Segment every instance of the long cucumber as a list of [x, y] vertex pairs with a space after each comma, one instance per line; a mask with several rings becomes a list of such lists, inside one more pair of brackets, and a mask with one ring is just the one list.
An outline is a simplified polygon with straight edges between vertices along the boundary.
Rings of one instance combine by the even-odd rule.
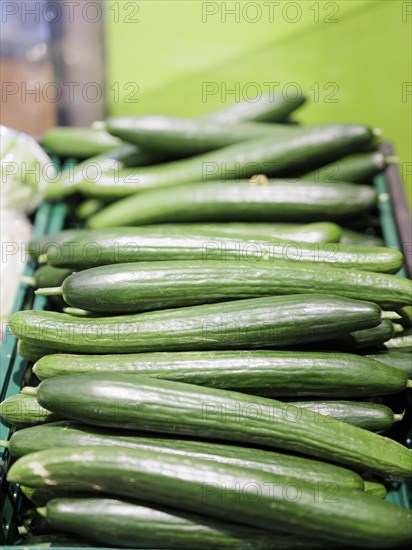
[[323, 127], [304, 127], [281, 124], [267, 124], [256, 122], [243, 122], [230, 124], [224, 124], [211, 120], [182, 118], [158, 115], [147, 115], [145, 116], [129, 116], [109, 117], [106, 122], [106, 128], [113, 135], [124, 140], [159, 154], [163, 153], [189, 156], [203, 153], [216, 149], [259, 138], [270, 137], [277, 141], [318, 131]]
[[331, 242], [340, 242], [342, 234], [342, 228], [336, 224], [331, 222], [317, 222], [305, 224], [281, 223], [261, 223], [245, 222], [209, 223], [204, 223], [175, 224], [159, 225], [151, 225], [151, 228], [155, 230], [168, 229], [185, 231], [195, 234], [201, 234], [218, 237], [237, 237], [262, 240], [266, 239], [271, 240], [278, 238], [285, 240], [294, 240], [304, 242], [316, 243]]
[[386, 247], [368, 247], [335, 243], [312, 244], [280, 239], [264, 241], [237, 237], [233, 238], [193, 234], [188, 230], [171, 229], [170, 232], [164, 227], [153, 229], [149, 227], [129, 228], [110, 228], [84, 232], [71, 240], [62, 242], [58, 247], [49, 246], [40, 258], [42, 262], [58, 267], [67, 267], [76, 270], [108, 264], [142, 261], [201, 260], [205, 263], [210, 260], [228, 261], [265, 262], [272, 262], [276, 260], [286, 260], [292, 265], [299, 262], [323, 263], [330, 266], [351, 268], [384, 273], [395, 273], [403, 266], [403, 256], [397, 249]]
[[257, 350], [253, 351], [176, 352], [163, 352], [110, 355], [78, 355], [62, 354], [46, 355], [37, 362], [32, 370], [40, 380], [73, 374], [114, 373], [141, 375], [255, 394], [269, 394], [275, 396], [296, 396], [355, 397], [380, 395], [402, 391], [407, 386], [407, 378], [406, 374], [394, 368], [364, 357], [343, 353]]
[[328, 349], [332, 349], [360, 353], [370, 350], [380, 349], [384, 343], [388, 342], [394, 336], [394, 325], [390, 319], [383, 319], [379, 325], [370, 329], [367, 329], [353, 332], [325, 343], [325, 345]]
[[60, 313], [44, 311], [21, 311], [14, 314], [9, 321], [10, 328], [14, 335], [23, 340], [61, 351], [94, 353], [139, 352], [159, 350], [166, 351], [185, 351], [227, 349], [254, 349], [264, 347], [284, 347], [322, 341], [354, 331], [379, 325], [382, 311], [376, 304], [328, 295], [311, 294], [257, 298], [249, 300], [243, 300], [113, 317], [91, 318], [74, 317]]
[[221, 180], [248, 178], [257, 174], [265, 174], [269, 176], [288, 176], [313, 168], [358, 150], [373, 139], [373, 131], [363, 125], [326, 125], [323, 127], [311, 130], [302, 129], [301, 134], [282, 140], [275, 140], [271, 137], [258, 138], [252, 141], [233, 145], [184, 159], [152, 166], [144, 169], [124, 169], [115, 174], [107, 172], [97, 179], [84, 178], [77, 188], [87, 196], [115, 198], [125, 197], [139, 191], [156, 188], [174, 186], [178, 184], [196, 181]]
[[126, 431], [111, 431], [65, 421], [23, 429], [14, 433], [7, 445], [10, 452], [14, 457], [20, 457], [33, 452], [57, 447], [74, 448], [86, 446], [111, 446], [162, 452], [180, 456], [183, 460], [187, 457], [203, 459], [212, 459], [218, 463], [258, 468], [266, 472], [290, 477], [299, 480], [305, 480], [314, 484], [324, 485], [334, 483], [339, 487], [353, 489], [364, 490], [363, 480], [359, 474], [345, 468], [315, 460], [272, 451], [197, 441], [191, 441], [180, 439], [168, 439], [161, 437], [135, 436]]
[[[134, 166], [144, 166], [158, 163], [161, 159], [158, 155], [143, 150], [136, 146], [128, 144], [124, 144], [114, 149], [95, 156], [86, 154], [87, 159], [76, 165], [70, 166], [61, 173], [58, 178], [49, 184], [46, 189], [46, 197], [51, 200], [57, 199], [72, 194], [77, 191], [78, 185], [84, 178], [97, 179], [105, 172], [111, 172], [115, 175], [119, 170]], [[74, 156], [82, 158], [85, 153], [82, 155], [75, 154]], [[60, 145], [64, 149], [65, 145]], [[86, 147], [85, 152], [89, 152]]]
[[86, 158], [111, 151], [125, 144], [122, 140], [110, 134], [106, 130], [90, 127], [54, 127], [43, 133], [41, 137], [41, 145], [46, 148], [48, 152], [64, 157]]
[[352, 215], [364, 212], [376, 204], [376, 193], [372, 187], [345, 183], [318, 183], [307, 181], [299, 181], [295, 183], [285, 180], [271, 180], [265, 185], [253, 185], [248, 180], [234, 181], [211, 181], [203, 182], [199, 181], [175, 186], [171, 189], [163, 188], [146, 191], [116, 202], [107, 206], [89, 218], [87, 224], [91, 228], [126, 225], [141, 225], [174, 222], [253, 221], [297, 222], [338, 221]]
[[19, 427], [24, 427], [30, 425], [35, 425], [48, 422], [53, 422], [59, 420], [61, 417], [52, 413], [41, 406], [38, 401], [35, 395], [29, 395], [24, 393], [20, 393], [9, 397], [0, 403], [0, 418], [12, 426]]
[[382, 363], [389, 365], [398, 369], [406, 373], [408, 378], [412, 378], [412, 359], [409, 354], [394, 350], [383, 350], [378, 353], [368, 354], [366, 356]]
[[202, 116], [201, 120], [209, 121], [211, 120], [226, 124], [230, 124], [247, 121], [272, 122], [277, 122], [284, 121], [293, 112], [305, 103], [306, 97], [300, 93], [292, 97], [288, 97], [286, 93], [279, 93], [269, 92], [252, 99], [234, 103], [216, 110], [207, 113]]
[[199, 515], [161, 507], [149, 507], [126, 501], [100, 498], [76, 498], [74, 499], [56, 499], [48, 503], [45, 508], [38, 510], [47, 520], [52, 528], [69, 532], [86, 537], [103, 546], [110, 545], [116, 547], [149, 548], [154, 550], [167, 548], [197, 550], [209, 550], [213, 548], [239, 550], [286, 550], [327, 548], [327, 542], [291, 534], [276, 534], [260, 529], [222, 521]]
[[293, 406], [300, 407], [313, 411], [317, 415], [321, 414], [329, 417], [331, 421], [338, 420], [343, 421], [370, 431], [381, 432], [390, 429], [394, 423], [403, 420], [404, 414], [396, 414], [388, 407], [382, 404], [367, 402], [335, 401], [304, 401], [294, 401], [290, 402]]
[[[412, 539], [412, 515], [411, 511], [362, 492], [332, 487], [324, 489], [303, 481], [297, 482], [290, 478], [262, 472], [260, 469], [218, 464], [211, 460], [186, 458], [183, 464], [181, 458], [164, 453], [112, 447], [85, 447], [72, 450], [58, 448], [25, 455], [13, 464], [8, 473], [7, 480], [35, 487], [55, 486], [64, 488], [66, 484], [88, 491], [113, 495], [117, 498], [133, 498], [163, 506], [172, 506], [190, 512], [194, 510], [205, 515], [273, 531], [282, 530], [311, 537], [319, 537], [357, 546], [383, 548], [407, 545]], [[359, 428], [341, 423], [346, 428], [359, 432]], [[366, 431], [364, 437], [381, 437]], [[390, 445], [385, 443], [386, 455]]]
[[390, 163], [394, 161], [394, 158], [385, 156], [384, 154], [378, 151], [350, 155], [331, 164], [324, 166], [304, 175], [304, 179], [312, 179], [318, 182], [334, 182], [341, 181], [359, 183], [370, 182], [374, 176], [384, 171]]
[[225, 440], [289, 450], [358, 469], [364, 469], [385, 477], [412, 478], [412, 456], [407, 448], [396, 442], [343, 422], [328, 422], [328, 418], [320, 415], [314, 418], [313, 412], [270, 399], [217, 389], [177, 382], [130, 375], [104, 373], [51, 378], [40, 383], [37, 396], [40, 404], [49, 410], [68, 418], [94, 425], [133, 430], [139, 430]]
[[[221, 262], [212, 260], [207, 262], [170, 261], [166, 262], [146, 262], [115, 264], [87, 269], [66, 277], [60, 285], [52, 288], [41, 288], [35, 292], [40, 295], [62, 296], [66, 303], [73, 307], [101, 313], [125, 313], [156, 310], [230, 300], [253, 298], [264, 296], [319, 293], [323, 292], [351, 298], [358, 298], [376, 303], [383, 307], [397, 309], [412, 300], [412, 281], [391, 275], [355, 270], [328, 267], [323, 264], [307, 265], [303, 263], [282, 261], [253, 263], [247, 262]], [[385, 327], [391, 326], [390, 321], [383, 322]], [[394, 336], [392, 331], [385, 340]], [[361, 345], [359, 337], [356, 344]]]

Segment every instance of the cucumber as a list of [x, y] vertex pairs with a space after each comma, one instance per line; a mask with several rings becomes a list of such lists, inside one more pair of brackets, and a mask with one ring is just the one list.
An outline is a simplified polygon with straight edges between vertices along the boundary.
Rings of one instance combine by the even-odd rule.
[[329, 417], [331, 421], [338, 420], [349, 423], [367, 430], [378, 432], [386, 431], [392, 427], [395, 422], [402, 420], [404, 414], [394, 414], [390, 408], [384, 405], [370, 402], [332, 401], [291, 401], [292, 406], [301, 407], [312, 411], [317, 415], [321, 414]]
[[389, 340], [385, 342], [386, 349], [403, 352], [408, 354], [412, 353], [412, 329], [407, 329], [399, 336], [393, 337]]
[[92, 179], [84, 178], [79, 184], [78, 188], [83, 194], [100, 198], [118, 198], [127, 196], [139, 191], [156, 188], [174, 186], [178, 184], [196, 181], [239, 179], [246, 178], [259, 174], [284, 176], [295, 175], [306, 169], [315, 168], [325, 162], [335, 160], [345, 154], [355, 151], [373, 139], [373, 131], [363, 125], [327, 125], [313, 130], [302, 129], [301, 133], [284, 140], [275, 140], [271, 137], [260, 138], [252, 141], [233, 145], [192, 157], [153, 166], [143, 169], [124, 169], [115, 174], [111, 173], [103, 173], [101, 177]]
[[[244, 262], [221, 262], [212, 260], [207, 262], [172, 261], [166, 262], [143, 262], [107, 265], [84, 270], [66, 277], [61, 286], [37, 289], [36, 294], [50, 296], [62, 295], [65, 302], [74, 308], [83, 308], [91, 312], [122, 313], [156, 310], [237, 299], [257, 298], [261, 296], [320, 293], [324, 292], [351, 298], [362, 296], [363, 300], [374, 302], [384, 307], [396, 309], [410, 301], [412, 294], [412, 281], [391, 275], [330, 267], [320, 264], [307, 265], [301, 262], [276, 261], [256, 263]], [[391, 326], [390, 320], [382, 324], [381, 331]], [[394, 336], [391, 331], [386, 340]], [[359, 337], [356, 345], [360, 345]]]
[[265, 185], [253, 185], [249, 180], [240, 181], [213, 181], [188, 183], [181, 185], [175, 185], [173, 189], [163, 188], [146, 191], [108, 205], [99, 212], [91, 216], [87, 222], [88, 227], [95, 229], [103, 227], [125, 225], [142, 225], [173, 222], [253, 221], [257, 220], [264, 221], [295, 222], [338, 221], [354, 214], [360, 214], [376, 204], [376, 192], [371, 187], [345, 183], [335, 183], [331, 184], [302, 181], [295, 183], [285, 180], [271, 180]]
[[357, 353], [366, 350], [379, 349], [382, 345], [390, 340], [394, 333], [394, 324], [388, 319], [383, 319], [379, 325], [370, 329], [356, 331], [338, 338], [334, 339], [326, 343], [326, 347], [338, 350], [348, 351]]
[[408, 378], [412, 378], [412, 359], [408, 354], [401, 352], [393, 350], [383, 350], [378, 353], [368, 354], [366, 356], [370, 358], [398, 369], [406, 373]]
[[365, 492], [366, 492], [376, 497], [384, 499], [385, 498], [387, 494], [387, 490], [384, 484], [376, 482], [369, 481], [365, 481]]
[[[161, 160], [159, 156], [142, 150], [134, 145], [125, 144], [114, 149], [95, 156], [87, 155], [88, 159], [76, 165], [68, 167], [67, 169], [60, 173], [59, 178], [48, 185], [46, 189], [46, 197], [50, 200], [60, 199], [77, 191], [78, 185], [85, 177], [98, 179], [103, 172], [111, 171], [115, 174], [122, 169], [133, 166], [144, 166], [157, 163]], [[72, 155], [77, 157], [80, 155]]]
[[356, 244], [368, 246], [384, 246], [384, 240], [380, 237], [375, 236], [357, 232], [346, 228], [342, 228], [342, 234], [340, 240], [341, 243], [346, 244]]
[[305, 135], [319, 131], [323, 127], [305, 127], [283, 124], [267, 124], [256, 122], [247, 122], [235, 123], [228, 125], [211, 120], [182, 118], [158, 115], [148, 115], [144, 116], [129, 116], [109, 117], [106, 122], [106, 128], [112, 135], [156, 153], [161, 154], [189, 156], [204, 153], [209, 151], [243, 142], [271, 136], [274, 141], [288, 139], [297, 135]]
[[104, 207], [106, 203], [99, 199], [91, 198], [85, 200], [78, 205], [76, 209], [76, 217], [82, 220], [86, 220], [90, 216], [94, 214]]
[[40, 383], [37, 396], [40, 404], [56, 414], [89, 424], [110, 428], [149, 431], [224, 440], [289, 450], [358, 469], [364, 469], [385, 477], [412, 478], [412, 456], [409, 450], [396, 442], [343, 422], [328, 422], [327, 417], [314, 417], [313, 412], [273, 400], [220, 389], [209, 388], [172, 381], [155, 379], [140, 376], [104, 373], [51, 378]]
[[[335, 486], [325, 488], [314, 486], [306, 481], [294, 482], [291, 478], [266, 473], [258, 469], [218, 464], [211, 460], [186, 458], [183, 464], [181, 458], [164, 453], [112, 447], [85, 447], [72, 450], [58, 448], [30, 454], [21, 458], [11, 466], [7, 477], [10, 482], [22, 483], [34, 487], [55, 486], [64, 488], [66, 484], [96, 493], [103, 493], [121, 498], [138, 498], [143, 502], [163, 506], [172, 506], [193, 513], [193, 509], [204, 515], [276, 532], [280, 529], [299, 535], [334, 540], [338, 539], [341, 543], [374, 548], [408, 545], [412, 538], [412, 512], [396, 505], [363, 492], [344, 489], [337, 491]], [[342, 423], [344, 428], [359, 431], [361, 429]], [[379, 438], [376, 434], [365, 432], [365, 436]], [[390, 446], [385, 443], [385, 454]]]
[[167, 548], [197, 550], [224, 549], [267, 550], [327, 548], [327, 542], [291, 534], [276, 534], [263, 530], [226, 522], [203, 516], [160, 507], [149, 507], [125, 501], [101, 498], [77, 498], [73, 499], [56, 499], [48, 503], [46, 508], [39, 510], [53, 529], [67, 531], [77, 536], [87, 537], [103, 546], [160, 549]]
[[388, 157], [378, 151], [374, 151], [350, 155], [332, 163], [317, 169], [304, 175], [304, 179], [313, 180], [319, 182], [334, 182], [341, 181], [357, 183], [364, 183], [369, 182], [378, 174], [384, 171], [390, 163], [394, 161], [393, 157]]
[[19, 340], [18, 343], [17, 350], [20, 356], [30, 361], [34, 362], [36, 361], [45, 355], [56, 352], [50, 348], [47, 348], [38, 344], [28, 342], [23, 340]]
[[254, 351], [167, 352], [109, 355], [81, 355], [57, 354], [45, 356], [38, 361], [32, 370], [40, 380], [73, 374], [114, 373], [140, 375], [244, 392], [259, 395], [288, 396], [358, 397], [380, 395], [402, 391], [407, 386], [407, 376], [403, 372], [368, 358], [342, 353], [256, 350]]
[[22, 281], [36, 288], [52, 287], [61, 285], [65, 279], [69, 276], [73, 274], [72, 270], [65, 268], [61, 268], [55, 267], [48, 265], [43, 265], [37, 269], [34, 273], [32, 278], [27, 278]]
[[39, 256], [46, 253], [47, 249], [53, 247], [57, 252], [64, 242], [65, 243], [85, 233], [85, 229], [66, 229], [55, 233], [44, 235], [32, 239], [29, 243], [27, 249], [29, 255], [32, 260], [37, 261]]
[[125, 144], [122, 140], [110, 134], [106, 130], [90, 127], [54, 127], [44, 132], [41, 137], [40, 142], [43, 147], [50, 153], [63, 157], [85, 158], [109, 152]]
[[154, 231], [172, 229], [190, 232], [193, 234], [201, 234], [218, 237], [237, 237], [262, 240], [272, 240], [279, 238], [286, 240], [294, 240], [304, 242], [316, 243], [321, 242], [339, 242], [342, 234], [342, 230], [337, 224], [330, 222], [321, 222], [305, 224], [281, 223], [277, 224], [273, 223], [243, 223], [229, 222], [227, 223], [201, 223], [179, 224], [152, 225], [151, 227]]
[[403, 257], [399, 250], [387, 247], [367, 247], [352, 245], [343, 245], [335, 243], [314, 244], [283, 240], [251, 240], [244, 238], [218, 238], [213, 236], [192, 234], [189, 230], [169, 229], [164, 226], [160, 229], [153, 229], [149, 227], [133, 228], [107, 228], [79, 234], [75, 239], [64, 242], [58, 247], [52, 246], [46, 247], [47, 252], [40, 257], [40, 261], [58, 267], [68, 267], [74, 271], [102, 265], [141, 261], [201, 260], [205, 263], [211, 260], [229, 261], [270, 262], [277, 260], [287, 260], [290, 264], [301, 261], [315, 263], [326, 263], [331, 266], [351, 268], [384, 273], [395, 273], [402, 267]]
[[262, 94], [256, 98], [228, 105], [214, 111], [205, 114], [199, 119], [207, 121], [214, 121], [225, 124], [232, 124], [247, 121], [270, 122], [276, 122], [285, 121], [290, 114], [305, 103], [306, 97], [302, 94], [296, 94], [296, 97], [290, 98], [285, 94], [271, 92], [266, 94]]
[[181, 456], [183, 461], [186, 457], [211, 459], [220, 463], [259, 468], [266, 472], [324, 485], [332, 482], [343, 488], [363, 490], [364, 486], [363, 479], [356, 473], [348, 469], [319, 461], [276, 452], [257, 449], [197, 441], [192, 441], [143, 436], [135, 436], [126, 431], [118, 431], [114, 432], [65, 421], [20, 430], [14, 433], [8, 443], [8, 448], [13, 457], [20, 457], [33, 452], [57, 447], [76, 448], [84, 446], [112, 446], [163, 452]]
[[359, 329], [376, 326], [380, 322], [381, 310], [376, 304], [328, 295], [311, 294], [261, 298], [190, 307], [114, 317], [90, 318], [74, 317], [60, 313], [44, 311], [20, 311], [10, 317], [9, 326], [14, 335], [23, 340], [61, 351], [94, 353], [139, 352], [160, 350], [165, 351], [186, 351], [224, 349], [246, 349], [266, 347], [283, 347], [321, 341]]
[[9, 397], [0, 403], [0, 418], [4, 421], [12, 426], [21, 427], [55, 421], [62, 418], [45, 409], [39, 404], [35, 395], [29, 395], [24, 393], [20, 393]]

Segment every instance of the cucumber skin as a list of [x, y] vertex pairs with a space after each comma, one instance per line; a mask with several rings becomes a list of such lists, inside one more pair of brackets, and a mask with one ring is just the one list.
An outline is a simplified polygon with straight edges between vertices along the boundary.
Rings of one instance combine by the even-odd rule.
[[88, 196], [115, 198], [126, 197], [136, 192], [154, 188], [167, 187], [195, 181], [202, 182], [213, 179], [243, 179], [264, 173], [269, 176], [290, 176], [334, 160], [347, 153], [351, 153], [372, 140], [373, 134], [369, 128], [359, 125], [326, 125], [316, 131], [292, 137], [290, 139], [274, 142], [272, 138], [261, 138], [249, 142], [237, 144], [185, 159], [152, 166], [142, 170], [119, 170], [118, 174], [106, 173], [96, 180], [83, 179], [78, 188], [84, 194]]
[[51, 246], [58, 247], [62, 246], [66, 242], [70, 241], [71, 239], [76, 238], [80, 235], [84, 234], [85, 230], [83, 229], [66, 229], [55, 233], [34, 238], [28, 244], [27, 250], [31, 259], [37, 262], [39, 256], [46, 253], [47, 249]]
[[82, 541], [79, 537], [74, 538], [64, 533], [49, 533], [51, 534], [29, 536], [24, 538], [16, 544], [16, 546], [25, 547], [56, 547], [60, 548], [81, 547], [90, 547], [90, 541], [86, 540]]
[[19, 427], [23, 427], [56, 421], [62, 418], [43, 408], [38, 402], [35, 396], [21, 394], [17, 394], [9, 397], [0, 403], [0, 417], [4, 421], [12, 426]]
[[[412, 478], [412, 457], [408, 449], [393, 441], [349, 424], [337, 421], [331, 424], [326, 417], [313, 418], [313, 412], [290, 406], [275, 400], [230, 391], [137, 376], [105, 373], [101, 374], [70, 376], [48, 379], [40, 384], [37, 395], [40, 405], [64, 417], [98, 426], [176, 434], [213, 439], [220, 439], [289, 450], [354, 468], [373, 472], [385, 477]], [[251, 419], [249, 408], [255, 411]]]
[[377, 246], [385, 246], [384, 240], [380, 237], [375, 236], [367, 235], [345, 228], [344, 228], [341, 235], [340, 242], [343, 244], [348, 244], [352, 245], [355, 244], [374, 247]]
[[56, 499], [47, 504], [45, 516], [52, 528], [87, 537], [104, 546], [159, 549], [170, 548], [208, 550], [212, 548], [254, 550], [310, 549], [327, 548], [327, 542], [308, 539], [297, 535], [277, 534], [254, 528], [225, 522], [206, 517], [165, 508], [143, 506], [129, 502], [102, 498], [85, 499], [78, 498], [74, 499]]
[[248, 121], [267, 122], [279, 122], [284, 120], [294, 111], [305, 103], [306, 97], [302, 94], [297, 95], [295, 99], [285, 98], [283, 93], [272, 93], [264, 94], [252, 101], [244, 101], [228, 105], [216, 110], [207, 113], [201, 116], [200, 120], [220, 122], [220, 123], [229, 124]]
[[36, 270], [34, 274], [34, 278], [36, 283], [36, 288], [53, 287], [60, 286], [66, 278], [70, 276], [74, 272], [70, 269], [64, 268], [57, 268], [50, 265], [43, 265]]
[[385, 431], [391, 428], [395, 421], [394, 413], [389, 407], [380, 404], [367, 402], [335, 401], [291, 401], [290, 403], [295, 406], [311, 410], [317, 415], [321, 414], [329, 417], [331, 422], [340, 420], [370, 431], [379, 432]]
[[[164, 506], [176, 506], [191, 513], [195, 509], [205, 515], [273, 531], [279, 528], [306, 536], [319, 536], [344, 543], [376, 548], [381, 547], [385, 548], [407, 544], [412, 538], [411, 511], [359, 491], [340, 489], [338, 493], [332, 488], [322, 489], [302, 481], [298, 484], [288, 477], [270, 475], [257, 469], [218, 464], [213, 461], [186, 458], [183, 465], [181, 458], [163, 453], [106, 447], [85, 447], [71, 451], [67, 449], [52, 449], [31, 454], [21, 458], [9, 468], [8, 481], [23, 483], [29, 486], [42, 487], [54, 484], [63, 488], [69, 484], [75, 490], [77, 486], [87, 491], [103, 493], [117, 497], [135, 498], [137, 493], [142, 501]], [[291, 487], [300, 497], [292, 502], [285, 493], [286, 487]], [[335, 508], [331, 504], [337, 501], [339, 506]], [[253, 493], [253, 507], [249, 503]], [[345, 428], [358, 429], [345, 424]], [[180, 497], [177, 503], [176, 494]]]
[[411, 357], [407, 354], [393, 350], [389, 350], [378, 353], [368, 354], [365, 356], [398, 369], [406, 373], [408, 378], [412, 378], [412, 362]]
[[34, 372], [40, 380], [62, 376], [79, 374], [108, 373], [132, 374], [177, 381], [259, 395], [274, 396], [312, 396], [336, 398], [381, 395], [402, 391], [406, 386], [406, 374], [390, 367], [366, 358], [349, 354], [328, 352], [255, 351], [180, 352], [163, 352], [110, 355], [73, 355], [56, 354], [42, 357], [33, 368]]
[[378, 174], [382, 172], [386, 169], [387, 165], [386, 159], [384, 154], [378, 151], [355, 154], [345, 157], [331, 164], [324, 166], [304, 175], [304, 179], [312, 179], [318, 182], [334, 182], [341, 181], [357, 183], [364, 183], [369, 182]]
[[17, 350], [20, 356], [30, 361], [34, 362], [45, 356], [45, 355], [55, 353], [55, 350], [22, 340], [19, 340]]
[[389, 319], [383, 319], [379, 325], [370, 329], [356, 331], [342, 337], [337, 338], [325, 343], [326, 347], [338, 350], [347, 351], [355, 353], [362, 352], [369, 350], [379, 349], [384, 343], [389, 341], [394, 336], [394, 325]]
[[378, 498], [382, 498], [383, 499], [385, 498], [387, 494], [387, 490], [384, 484], [376, 482], [366, 481], [365, 482], [365, 492], [366, 492]]
[[[257, 298], [261, 296], [320, 293], [328, 293], [355, 299], [361, 296], [363, 300], [376, 303], [382, 307], [396, 309], [406, 304], [412, 295], [412, 281], [390, 275], [364, 271], [328, 267], [322, 264], [307, 265], [297, 262], [277, 261], [254, 264], [247, 262], [221, 262], [212, 260], [207, 262], [196, 262], [180, 261], [115, 264], [83, 270], [64, 279], [61, 287], [64, 301], [71, 306], [105, 314], [130, 313], [241, 299]], [[384, 323], [381, 332], [388, 331], [390, 324]], [[362, 341], [359, 337], [356, 342], [359, 347]], [[389, 331], [388, 339], [394, 335]]]
[[375, 190], [369, 186], [346, 183], [317, 183], [309, 181], [269, 180], [266, 185], [252, 185], [249, 180], [233, 181], [203, 181], [199, 180], [167, 188], [148, 190], [110, 204], [89, 218], [87, 222], [88, 227], [94, 229], [113, 226], [138, 225], [185, 222], [253, 221], [257, 220], [269, 222], [300, 222], [338, 221], [365, 212], [376, 204], [377, 198]]
[[348, 469], [308, 458], [297, 457], [276, 452], [200, 441], [193, 441], [169, 439], [161, 437], [135, 436], [129, 432], [116, 430], [115, 433], [99, 428], [78, 424], [68, 421], [64, 421], [20, 430], [14, 433], [9, 443], [10, 453], [15, 457], [20, 457], [33, 452], [58, 447], [75, 448], [85, 446], [111, 446], [162, 452], [181, 456], [183, 461], [185, 457], [212, 459], [219, 463], [259, 468], [266, 472], [324, 485], [332, 482], [343, 488], [363, 490], [364, 486], [363, 480], [360, 475]]
[[285, 240], [296, 240], [302, 242], [314, 243], [333, 242], [340, 242], [342, 231], [341, 227], [331, 222], [323, 222], [304, 224], [282, 223], [284, 224], [268, 223], [238, 223], [234, 222], [222, 223], [201, 223], [179, 224], [151, 225], [151, 229], [155, 231], [172, 229], [190, 232], [192, 234], [201, 234], [218, 237], [236, 237], [261, 240], [274, 240], [278, 238]]
[[125, 144], [118, 138], [114, 137], [104, 130], [87, 127], [80, 128], [66, 127], [56, 127], [48, 130], [41, 135], [41, 145], [46, 148], [49, 153], [53, 153], [63, 157], [85, 158], [112, 151], [112, 150]]
[[333, 296], [310, 294], [259, 298], [250, 300], [243, 300], [113, 317], [83, 318], [53, 312], [25, 310], [16, 313], [9, 319], [9, 326], [14, 335], [29, 342], [61, 351], [94, 353], [139, 352], [159, 350], [166, 351], [185, 351], [227, 349], [250, 349], [264, 347], [282, 347], [326, 340], [352, 331], [375, 326], [380, 323], [381, 309], [375, 304]]
[[313, 132], [313, 128], [281, 124], [267, 124], [256, 122], [240, 122], [229, 125], [210, 120], [205, 120], [156, 115], [144, 115], [142, 116], [128, 116], [108, 117], [107, 122], [107, 130], [114, 136], [159, 154], [163, 153], [188, 156], [201, 154], [212, 150], [244, 142], [271, 136], [273, 140], [289, 139], [295, 135], [300, 135]]
[[45, 258], [50, 265], [70, 268], [74, 271], [102, 265], [140, 261], [164, 261], [181, 260], [206, 262], [212, 260], [226, 261], [271, 262], [278, 260], [285, 260], [291, 263], [301, 261], [317, 265], [321, 263], [336, 267], [344, 267], [384, 273], [395, 273], [403, 266], [403, 257], [399, 250], [386, 247], [366, 248], [359, 245], [342, 245], [338, 243], [328, 243], [321, 246], [278, 239], [274, 241], [267, 240], [263, 241], [235, 238], [220, 238], [204, 235], [189, 235], [187, 231], [176, 232], [172, 230], [167, 235], [167, 228], [154, 230], [149, 227], [143, 228], [124, 228], [120, 227], [96, 230], [84, 233], [76, 239], [64, 242], [58, 249], [49, 248]]

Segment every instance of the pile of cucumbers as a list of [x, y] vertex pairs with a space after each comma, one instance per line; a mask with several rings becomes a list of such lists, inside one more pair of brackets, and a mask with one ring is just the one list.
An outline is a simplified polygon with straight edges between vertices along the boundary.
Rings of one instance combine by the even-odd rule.
[[14, 459], [6, 477], [19, 484], [30, 505], [21, 519], [22, 544], [201, 550], [223, 549], [258, 550], [352, 548], [402, 548], [412, 543], [412, 511], [384, 499], [392, 484], [412, 479], [412, 451], [391, 438], [396, 423], [404, 422], [403, 395], [412, 385], [412, 281], [396, 275], [404, 263], [400, 251], [385, 246], [378, 232], [358, 230], [376, 226], [377, 195], [370, 181], [393, 161], [377, 151], [377, 131], [355, 123], [300, 126], [288, 118], [305, 100], [263, 95], [258, 101], [237, 104], [195, 119], [160, 116], [113, 117], [96, 127], [83, 130], [53, 129], [42, 137], [49, 152], [83, 160], [67, 170], [49, 187], [49, 199], [75, 203], [77, 221], [61, 232], [32, 239], [28, 253], [39, 266], [32, 277], [23, 281], [48, 298], [48, 309], [18, 311], [8, 321], [22, 356], [30, 361], [29, 384], [0, 404], [0, 417], [14, 428], [10, 440], [1, 442]]

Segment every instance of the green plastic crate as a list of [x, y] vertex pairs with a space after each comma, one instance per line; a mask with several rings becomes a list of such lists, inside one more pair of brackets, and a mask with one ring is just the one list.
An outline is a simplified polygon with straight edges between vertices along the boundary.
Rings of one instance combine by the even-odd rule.
[[[17, 526], [17, 517], [23, 498], [17, 485], [6, 483], [5, 474], [10, 463], [10, 458], [8, 450], [0, 451], [0, 480], [1, 492], [0, 503], [2, 526], [0, 534], [0, 542], [4, 550], [11, 550], [18, 539]], [[374, 184], [379, 196], [380, 223], [385, 242], [389, 246], [401, 249], [403, 244], [399, 236], [406, 231], [401, 227], [396, 217], [392, 197], [394, 193], [394, 186], [402, 185], [397, 167], [392, 165], [386, 173], [375, 178]], [[19, 392], [24, 374], [30, 364], [17, 353], [17, 341], [7, 328], [1, 348], [1, 386], [0, 401]], [[64, 227], [67, 210], [66, 205], [44, 203], [39, 208], [35, 216], [33, 233], [36, 237], [58, 231]], [[40, 310], [45, 308], [46, 298], [42, 296], [35, 296], [31, 287], [21, 284], [14, 306], [13, 312], [26, 308], [30, 308]], [[386, 498], [403, 507], [412, 508], [412, 487], [404, 483], [393, 484]], [[8, 439], [10, 435], [10, 427], [0, 422], [0, 439]], [[26, 267], [24, 275], [31, 276], [35, 269], [34, 263], [30, 262]], [[412, 427], [404, 442], [412, 449]], [[387, 154], [392, 152], [390, 146], [384, 144], [383, 148]], [[405, 276], [405, 268], [398, 275]], [[409, 403], [412, 412], [412, 398]], [[111, 550], [105, 548], [100, 550]]]

